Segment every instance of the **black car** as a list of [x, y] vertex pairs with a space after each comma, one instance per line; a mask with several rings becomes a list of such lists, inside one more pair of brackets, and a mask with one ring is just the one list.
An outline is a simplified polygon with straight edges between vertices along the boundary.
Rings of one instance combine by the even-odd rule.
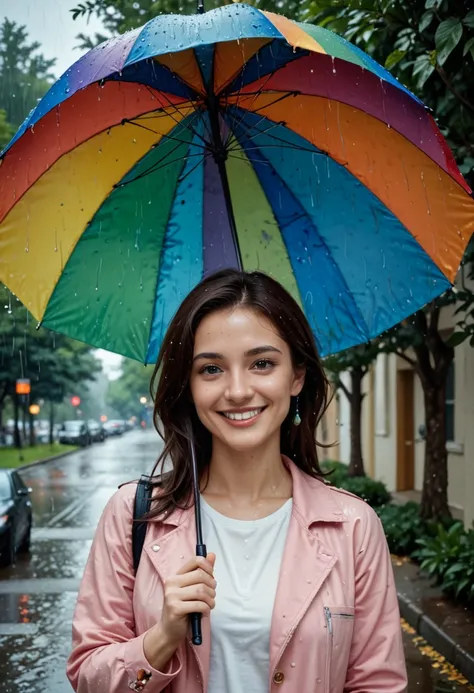
[[86, 422], [79, 420], [64, 421], [59, 430], [59, 443], [64, 444], [78, 445], [83, 447], [91, 444], [92, 438], [89, 428]]
[[93, 420], [89, 420], [88, 425], [89, 431], [91, 435], [92, 442], [104, 442], [106, 438], [106, 433], [102, 425], [97, 422]]
[[32, 520], [32, 507], [29, 495], [31, 489], [27, 488], [17, 471], [10, 469], [0, 469], [0, 566], [5, 567], [14, 562], [16, 553], [28, 551], [30, 547]]

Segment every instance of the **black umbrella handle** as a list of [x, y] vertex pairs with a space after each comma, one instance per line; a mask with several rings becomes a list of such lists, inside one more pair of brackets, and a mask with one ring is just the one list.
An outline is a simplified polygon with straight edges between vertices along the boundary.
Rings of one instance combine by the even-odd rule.
[[[202, 644], [202, 637], [201, 622], [202, 614], [198, 613], [192, 613], [190, 616], [191, 621], [192, 637], [192, 644], [198, 646]], [[196, 555], [198, 556], [207, 557], [207, 552], [206, 545], [202, 544], [196, 544]]]

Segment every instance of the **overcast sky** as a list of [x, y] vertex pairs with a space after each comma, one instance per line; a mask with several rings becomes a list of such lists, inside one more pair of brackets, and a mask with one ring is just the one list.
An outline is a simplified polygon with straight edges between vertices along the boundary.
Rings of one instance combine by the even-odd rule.
[[41, 43], [42, 51], [47, 58], [56, 58], [57, 62], [54, 71], [58, 78], [62, 73], [81, 56], [81, 51], [76, 49], [77, 43], [76, 37], [78, 33], [93, 34], [104, 30], [97, 19], [93, 18], [87, 23], [85, 19], [73, 20], [70, 10], [82, 2], [79, 0], [0, 0], [0, 15], [2, 23], [5, 17], [22, 25], [26, 25], [30, 38]]
[[[101, 24], [97, 19], [91, 19], [88, 24], [84, 19], [73, 20], [69, 10], [79, 4], [81, 0], [0, 0], [0, 19], [2, 23], [5, 17], [22, 25], [26, 25], [30, 39], [41, 43], [41, 52], [48, 58], [56, 58], [57, 62], [53, 71], [57, 78], [82, 55], [82, 51], [75, 49], [77, 42], [76, 37], [78, 33], [92, 34], [103, 31]], [[100, 350], [96, 354], [103, 361], [105, 371], [112, 379], [118, 376], [117, 366], [121, 363], [121, 356]]]

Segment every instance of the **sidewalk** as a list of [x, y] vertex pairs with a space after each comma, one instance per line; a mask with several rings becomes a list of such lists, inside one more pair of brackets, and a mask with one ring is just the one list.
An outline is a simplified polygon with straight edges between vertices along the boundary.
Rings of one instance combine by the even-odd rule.
[[401, 615], [425, 640], [459, 670], [470, 683], [474, 683], [474, 611], [450, 601], [438, 587], [432, 585], [430, 580], [420, 574], [418, 566], [411, 562], [393, 557], [393, 564]]

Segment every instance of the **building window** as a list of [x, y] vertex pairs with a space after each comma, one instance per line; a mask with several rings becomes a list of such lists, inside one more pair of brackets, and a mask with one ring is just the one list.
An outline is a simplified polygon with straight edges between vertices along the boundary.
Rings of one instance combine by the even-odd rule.
[[446, 386], [445, 404], [446, 410], [446, 438], [447, 442], [455, 442], [455, 372], [454, 361], [452, 361], [447, 375]]

